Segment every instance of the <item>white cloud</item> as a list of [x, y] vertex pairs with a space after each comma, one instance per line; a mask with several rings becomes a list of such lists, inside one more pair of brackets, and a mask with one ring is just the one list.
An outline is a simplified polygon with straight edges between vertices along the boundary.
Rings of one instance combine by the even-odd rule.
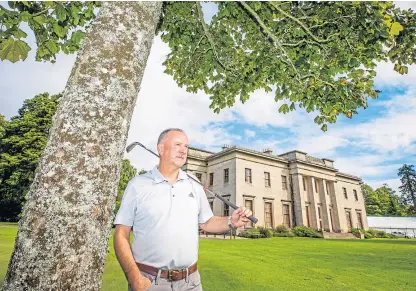
[[401, 186], [401, 182], [399, 178], [395, 178], [397, 179], [378, 180], [373, 181], [371, 180], [365, 182], [370, 185], [373, 189], [376, 189], [383, 186], [385, 184], [386, 184], [395, 191], [396, 191], [396, 195], [400, 195], [399, 186]]
[[415, 86], [416, 74], [416, 65], [412, 65], [408, 66], [408, 73], [403, 75], [399, 74], [398, 72], [394, 71], [394, 65], [390, 62], [378, 62], [376, 69], [377, 74], [375, 79], [375, 83], [376, 87], [379, 86], [396, 86], [400, 85], [409, 86]]
[[257, 132], [247, 129], [245, 129], [244, 132], [246, 137], [251, 138], [255, 137], [256, 133]]
[[416, 12], [416, 1], [394, 1], [393, 3], [398, 7], [401, 9], [402, 9], [406, 10], [410, 8], [415, 12]]

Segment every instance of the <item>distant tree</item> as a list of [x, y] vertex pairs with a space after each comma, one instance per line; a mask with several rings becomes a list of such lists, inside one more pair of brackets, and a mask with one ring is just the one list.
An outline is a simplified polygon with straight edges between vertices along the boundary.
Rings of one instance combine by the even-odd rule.
[[364, 198], [367, 216], [382, 216], [382, 212], [380, 208], [380, 204], [379, 199], [377, 194], [373, 189], [372, 187], [366, 184], [362, 184], [362, 191]]
[[402, 184], [399, 188], [403, 200], [407, 205], [413, 204], [413, 209], [416, 209], [416, 172], [413, 165], [409, 165], [405, 164], [400, 168], [398, 172], [398, 176], [399, 176]]
[[36, 96], [30, 99], [25, 100], [23, 105], [19, 110], [17, 116], [13, 117], [6, 123], [0, 119], [0, 131], [3, 131], [3, 136], [0, 140], [0, 220], [17, 221], [19, 217], [27, 193], [35, 175], [35, 170], [39, 162], [47, 142], [49, 129], [51, 125], [51, 119], [55, 112], [60, 95], [55, 95], [51, 96], [47, 93], [36, 95]]
[[0, 114], [0, 142], [2, 138], [6, 127], [8, 123], [8, 122], [5, 117], [4, 115]]

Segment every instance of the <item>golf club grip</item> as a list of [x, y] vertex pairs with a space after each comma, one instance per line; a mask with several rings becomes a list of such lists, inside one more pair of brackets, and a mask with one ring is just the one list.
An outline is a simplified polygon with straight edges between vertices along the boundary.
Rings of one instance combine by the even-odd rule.
[[[234, 209], [238, 209], [238, 206], [237, 206], [231, 202], [226, 199], [225, 199], [221, 197], [220, 199], [226, 204]], [[248, 217], [249, 220], [255, 224], [257, 223], [258, 219], [253, 216], [249, 216], [251, 217]], [[217, 197], [219, 197], [218, 195]]]

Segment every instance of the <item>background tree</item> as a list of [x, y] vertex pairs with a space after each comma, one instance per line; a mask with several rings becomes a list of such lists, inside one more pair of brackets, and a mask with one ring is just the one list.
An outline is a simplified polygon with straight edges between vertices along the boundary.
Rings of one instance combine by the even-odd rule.
[[406, 216], [406, 207], [403, 203], [398, 195], [396, 195], [395, 191], [386, 184], [374, 190], [367, 184], [363, 184], [362, 189], [366, 208], [366, 212], [368, 216]]
[[382, 216], [382, 211], [380, 208], [380, 204], [379, 199], [377, 194], [372, 188], [372, 187], [366, 184], [362, 184], [362, 191], [365, 203], [366, 208], [366, 212], [368, 216]]
[[0, 220], [5, 221], [17, 221], [26, 195], [33, 180], [36, 168], [47, 142], [48, 134], [52, 118], [55, 112], [60, 95], [55, 95], [51, 96], [47, 93], [35, 96], [34, 98], [25, 100], [23, 105], [19, 110], [17, 116], [11, 118], [10, 122], [6, 125], [3, 136], [0, 140]]
[[409, 165], [405, 164], [400, 168], [398, 172], [398, 176], [399, 176], [402, 184], [399, 188], [400, 191], [402, 196], [403, 201], [408, 205], [413, 203], [413, 209], [416, 209], [416, 172], [413, 165]]
[[[319, 111], [315, 122], [322, 125], [323, 130], [341, 114], [351, 117], [361, 107], [367, 107], [367, 96], [376, 97], [378, 92], [373, 86], [376, 61], [389, 60], [394, 63], [396, 72], [407, 73], [407, 65], [415, 61], [415, 14], [411, 11], [399, 11], [392, 3], [376, 2], [220, 2], [218, 13], [209, 25], [204, 22], [200, 3], [179, 2], [165, 3], [163, 10], [160, 2], [104, 3], [100, 14], [86, 35], [52, 125], [50, 137], [25, 206], [14, 251], [5, 281], [5, 290], [13, 290], [17, 288], [91, 290], [99, 289], [116, 196], [122, 157], [132, 113], [156, 28], [172, 50], [165, 62], [167, 73], [172, 75], [178, 84], [193, 92], [204, 90], [212, 100], [211, 107], [216, 112], [234, 104], [236, 96], [244, 102], [255, 89], [275, 90], [275, 100], [286, 100], [280, 111], [285, 113], [299, 106], [310, 112]], [[28, 10], [10, 10], [1, 8], [2, 24], [9, 28], [26, 20], [19, 16]], [[72, 21], [73, 13], [58, 7], [57, 2], [53, 2], [44, 15], [46, 19], [62, 17], [60, 22]], [[16, 36], [2, 37], [2, 52], [8, 60], [14, 48], [23, 44], [11, 46]], [[59, 35], [59, 31], [45, 35], [45, 43]], [[29, 12], [29, 20], [42, 11]], [[54, 202], [56, 197], [60, 198], [59, 206]], [[52, 30], [44, 23], [42, 29]]]

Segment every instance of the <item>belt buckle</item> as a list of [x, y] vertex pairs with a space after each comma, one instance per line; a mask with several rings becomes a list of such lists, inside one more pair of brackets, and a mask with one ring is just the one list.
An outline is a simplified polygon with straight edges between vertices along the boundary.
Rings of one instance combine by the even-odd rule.
[[178, 273], [182, 271], [183, 270], [177, 269], [169, 269], [167, 275], [167, 279], [169, 280], [173, 280], [172, 276], [174, 272]]

